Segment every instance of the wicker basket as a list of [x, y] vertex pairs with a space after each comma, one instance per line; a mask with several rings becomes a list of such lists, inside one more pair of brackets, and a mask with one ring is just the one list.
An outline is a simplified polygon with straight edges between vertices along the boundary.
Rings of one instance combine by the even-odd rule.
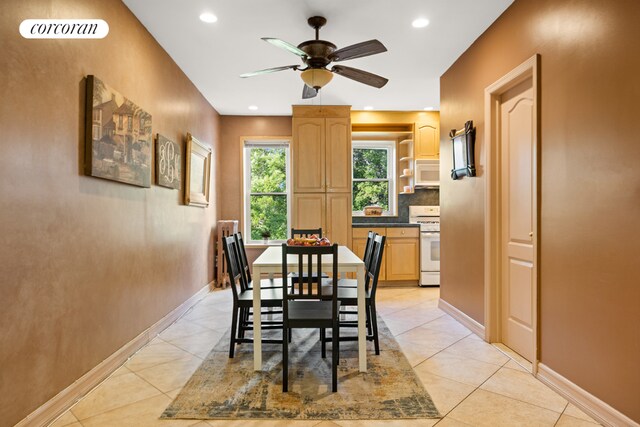
[[381, 216], [383, 211], [383, 208], [379, 206], [367, 206], [363, 209], [364, 215], [369, 216]]

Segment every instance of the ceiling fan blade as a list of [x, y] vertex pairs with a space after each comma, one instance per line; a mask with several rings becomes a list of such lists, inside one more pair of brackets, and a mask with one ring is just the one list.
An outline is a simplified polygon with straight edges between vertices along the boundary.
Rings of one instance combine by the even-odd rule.
[[339, 49], [332, 53], [328, 58], [335, 62], [368, 56], [388, 51], [386, 47], [379, 41], [375, 39], [371, 40], [359, 43]]
[[302, 97], [303, 99], [307, 99], [312, 98], [316, 96], [318, 92], [317, 89], [309, 87], [307, 84], [304, 84]]
[[298, 69], [298, 65], [289, 65], [287, 66], [283, 66], [265, 69], [252, 72], [246, 73], [240, 75], [241, 78], [245, 78], [263, 74], [271, 73], [285, 70], [290, 69], [296, 70]]
[[306, 58], [309, 56], [305, 52], [294, 45], [280, 39], [266, 37], [261, 39], [272, 44], [280, 48], [284, 49], [297, 55], [302, 58]]
[[382, 88], [389, 80], [385, 78], [359, 69], [338, 65], [332, 67], [331, 71], [337, 74], [342, 76], [359, 82], [365, 84], [378, 88]]

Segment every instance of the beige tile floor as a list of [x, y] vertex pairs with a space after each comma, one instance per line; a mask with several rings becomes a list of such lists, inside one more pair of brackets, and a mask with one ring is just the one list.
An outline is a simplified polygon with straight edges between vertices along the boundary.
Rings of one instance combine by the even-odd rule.
[[517, 363], [495, 347], [486, 343], [437, 307], [439, 292], [437, 288], [381, 288], [378, 292], [378, 311], [401, 346], [410, 363], [432, 397], [443, 418], [426, 420], [306, 421], [227, 421], [161, 420], [157, 419], [230, 325], [231, 290], [211, 292], [185, 315], [132, 357], [106, 380], [53, 423], [51, 427], [110, 426], [195, 426], [199, 427], [222, 426], [361, 427], [389, 426], [393, 427], [522, 426], [572, 426], [593, 427], [598, 423], [536, 379]]

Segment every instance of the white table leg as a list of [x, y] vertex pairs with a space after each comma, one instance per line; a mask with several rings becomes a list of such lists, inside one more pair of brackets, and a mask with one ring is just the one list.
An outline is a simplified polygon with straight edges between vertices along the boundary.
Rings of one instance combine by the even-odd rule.
[[357, 282], [358, 324], [358, 342], [359, 364], [359, 372], [367, 372], [366, 351], [366, 325], [365, 288], [365, 280], [364, 265], [362, 265], [357, 267]]
[[253, 330], [254, 340], [253, 344], [254, 356], [254, 370], [258, 371], [262, 370], [261, 336], [261, 305], [260, 292], [261, 274], [260, 267], [254, 264], [253, 267]]

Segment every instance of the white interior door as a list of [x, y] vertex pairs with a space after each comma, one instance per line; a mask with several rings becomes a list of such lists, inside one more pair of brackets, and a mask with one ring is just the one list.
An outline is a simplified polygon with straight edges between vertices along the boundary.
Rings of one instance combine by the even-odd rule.
[[528, 79], [502, 94], [500, 109], [500, 152], [501, 174], [500, 186], [501, 214], [501, 305], [502, 309], [501, 332], [503, 343], [530, 361], [534, 361], [534, 328], [536, 272], [534, 243], [536, 195], [535, 176], [535, 118], [532, 79]]

